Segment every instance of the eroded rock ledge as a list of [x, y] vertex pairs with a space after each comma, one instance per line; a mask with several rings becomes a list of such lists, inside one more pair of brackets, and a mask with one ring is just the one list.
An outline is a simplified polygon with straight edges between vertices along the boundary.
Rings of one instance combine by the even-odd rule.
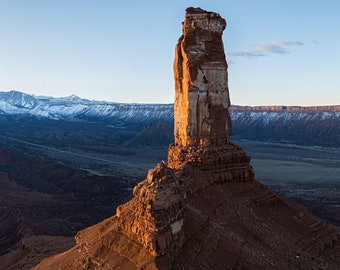
[[206, 188], [210, 185], [223, 184], [229, 182], [247, 182], [254, 181], [254, 175], [253, 170], [249, 163], [250, 159], [241, 148], [231, 144], [218, 147], [205, 146], [193, 147], [184, 148], [172, 145], [169, 149], [169, 167], [163, 162], [159, 163], [154, 169], [150, 169], [145, 180], [139, 183], [133, 190], [134, 197], [132, 201], [118, 207], [116, 216], [119, 229], [130, 238], [139, 243], [153, 256], [158, 256], [162, 255], [171, 256], [176, 254], [186, 241], [183, 226], [186, 218], [184, 212], [183, 205], [187, 204], [186, 200], [199, 191]]

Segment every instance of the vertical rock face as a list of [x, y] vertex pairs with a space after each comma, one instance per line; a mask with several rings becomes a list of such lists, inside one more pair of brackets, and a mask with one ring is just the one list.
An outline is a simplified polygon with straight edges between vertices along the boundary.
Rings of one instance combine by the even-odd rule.
[[222, 34], [226, 26], [226, 21], [217, 13], [205, 11], [199, 8], [187, 8], [185, 18], [182, 24], [182, 34], [176, 46], [174, 65], [175, 89], [174, 116], [174, 131], [175, 143], [170, 146], [168, 153], [168, 165], [172, 168], [179, 168], [186, 164], [195, 165], [202, 169], [209, 169], [211, 177], [219, 181], [252, 181], [254, 173], [250, 165], [250, 160], [242, 149], [230, 143], [228, 137], [231, 133], [231, 122], [228, 110], [230, 105], [227, 66], [222, 39]]
[[222, 33], [226, 26], [226, 21], [219, 14], [212, 12], [207, 12], [199, 8], [187, 8], [182, 30], [183, 34], [176, 45], [174, 66], [175, 86], [176, 91], [175, 96], [174, 112], [175, 124], [174, 128], [175, 144], [182, 146], [192, 145], [196, 146], [199, 145], [224, 144], [231, 133], [231, 123], [228, 111], [230, 105], [228, 87], [227, 63], [225, 57], [222, 39]]

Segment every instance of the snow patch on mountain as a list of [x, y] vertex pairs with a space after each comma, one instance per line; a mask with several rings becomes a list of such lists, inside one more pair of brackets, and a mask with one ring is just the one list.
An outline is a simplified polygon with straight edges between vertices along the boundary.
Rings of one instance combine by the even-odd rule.
[[[95, 121], [100, 121], [127, 122], [142, 124], [155, 121], [173, 121], [173, 104], [137, 104], [119, 103], [100, 101], [93, 101], [73, 95], [66, 97], [57, 98], [45, 96], [39, 96], [31, 95], [16, 91], [9, 92], [0, 92], [0, 113], [11, 114], [27, 114], [59, 120], [84, 121], [88, 120]], [[328, 121], [331, 119], [340, 119], [340, 106], [327, 106], [309, 107], [287, 106], [261, 106], [257, 107], [243, 106], [231, 106], [230, 111], [232, 122], [244, 126], [260, 125], [264, 126], [271, 125], [287, 125], [287, 123], [300, 122], [311, 123], [317, 121]]]
[[77, 96], [73, 95], [66, 97], [57, 98], [44, 96], [35, 96], [16, 91], [11, 91], [9, 92], [0, 92], [0, 110], [7, 114], [26, 114], [58, 120], [59, 119], [76, 121], [79, 120], [86, 120], [89, 118], [93, 120], [101, 120], [127, 121], [141, 123], [157, 120], [167, 120], [169, 121], [173, 119], [173, 104], [126, 104], [101, 101], [93, 101], [81, 98]]

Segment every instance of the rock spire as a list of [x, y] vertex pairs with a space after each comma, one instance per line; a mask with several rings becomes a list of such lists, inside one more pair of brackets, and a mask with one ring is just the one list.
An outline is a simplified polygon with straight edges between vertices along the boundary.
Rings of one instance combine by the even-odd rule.
[[43, 261], [35, 270], [50, 269], [140, 269], [153, 270], [188, 269], [317, 269], [326, 265], [331, 269], [339, 269], [340, 253], [340, 231], [309, 214], [305, 209], [274, 194], [254, 179], [253, 169], [250, 165], [250, 159], [241, 148], [229, 142], [228, 137], [232, 131], [228, 112], [229, 102], [227, 68], [221, 36], [226, 23], [217, 13], [207, 12], [198, 8], [189, 8], [186, 12], [182, 35], [177, 45], [174, 65], [176, 89], [175, 108], [175, 143], [168, 148], [168, 165], [162, 162], [148, 172], [146, 179], [139, 183], [133, 190], [133, 199], [117, 208], [116, 215], [78, 233], [76, 237], [76, 246], [64, 253]]
[[182, 34], [176, 46], [174, 66], [175, 86], [174, 118], [175, 120], [174, 126], [175, 144], [182, 146], [193, 145], [212, 145], [225, 144], [231, 132], [231, 122], [228, 110], [230, 104], [228, 86], [228, 82], [227, 63], [225, 57], [222, 36], [223, 31], [226, 26], [226, 21], [217, 13], [205, 11], [199, 8], [188, 8], [186, 11], [185, 19], [182, 25]]
[[168, 166], [175, 169], [188, 164], [204, 169], [212, 170], [209, 177], [214, 181], [252, 181], [254, 174], [250, 163], [250, 159], [241, 148], [230, 143], [228, 137], [231, 133], [231, 121], [228, 109], [230, 105], [227, 65], [222, 38], [222, 34], [226, 26], [226, 22], [218, 13], [205, 11], [200, 8], [187, 8], [185, 18], [182, 24], [182, 35], [179, 39], [175, 51], [174, 69], [175, 85], [174, 118], [174, 135], [175, 143], [169, 147], [168, 156]]

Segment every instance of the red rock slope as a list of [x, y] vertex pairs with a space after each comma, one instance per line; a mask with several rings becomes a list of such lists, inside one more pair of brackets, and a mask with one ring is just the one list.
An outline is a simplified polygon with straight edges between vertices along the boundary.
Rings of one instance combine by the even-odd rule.
[[162, 162], [148, 172], [146, 179], [137, 185], [133, 191], [134, 198], [125, 204], [118, 207], [116, 215], [94, 226], [79, 232], [76, 237], [76, 246], [65, 253], [44, 260], [35, 269], [253, 269], [340, 269], [340, 230], [311, 215], [303, 208], [274, 194], [254, 179], [253, 169], [250, 165], [250, 159], [241, 148], [230, 143], [228, 137], [231, 132], [230, 118], [228, 113], [229, 101], [227, 64], [225, 60], [221, 35], [227, 23], [218, 14], [189, 7], [183, 25], [183, 35], [177, 44], [174, 68], [175, 72], [176, 92], [174, 110], [175, 114], [175, 144], [171, 145], [168, 152], [168, 165]]

